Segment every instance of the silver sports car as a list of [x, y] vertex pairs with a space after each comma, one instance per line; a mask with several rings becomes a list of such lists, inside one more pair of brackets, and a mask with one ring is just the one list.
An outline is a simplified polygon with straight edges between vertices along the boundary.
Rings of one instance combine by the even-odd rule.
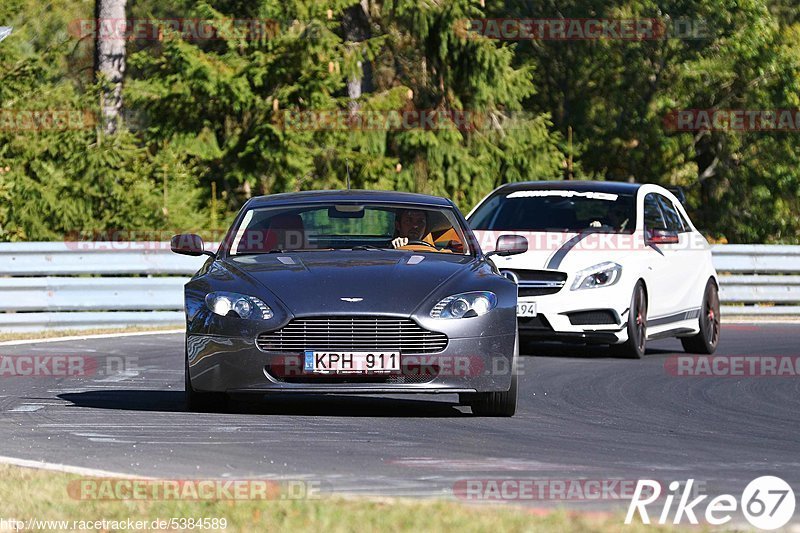
[[[450, 200], [431, 196], [396, 192], [347, 190], [278, 194], [248, 200], [215, 254], [205, 250], [199, 235], [176, 235], [171, 242], [174, 253], [211, 256], [185, 287], [186, 333], [186, 394], [189, 407], [203, 410], [221, 407], [230, 394], [282, 392], [345, 393], [459, 393], [459, 401], [480, 415], [509, 416], [515, 413], [517, 393], [516, 284], [502, 276], [482, 252], [464, 217]], [[509, 255], [526, 251], [528, 242], [522, 237], [502, 235], [493, 254]]]

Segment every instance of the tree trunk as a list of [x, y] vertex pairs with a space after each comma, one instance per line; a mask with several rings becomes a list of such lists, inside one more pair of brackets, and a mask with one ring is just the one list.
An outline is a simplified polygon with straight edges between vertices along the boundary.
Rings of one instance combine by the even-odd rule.
[[[345, 41], [353, 43], [365, 41], [371, 37], [370, 24], [368, 13], [368, 5], [366, 0], [361, 0], [361, 2], [353, 5], [346, 9], [343, 14], [342, 25]], [[350, 113], [357, 113], [358, 109], [357, 99], [365, 92], [372, 91], [372, 76], [370, 63], [366, 61], [360, 61], [361, 77], [353, 77], [348, 80], [348, 95], [350, 99]]]
[[126, 50], [126, 41], [125, 36], [117, 35], [113, 32], [102, 32], [102, 26], [104, 22], [113, 24], [115, 28], [120, 28], [125, 17], [126, 0], [95, 0], [95, 20], [96, 26], [94, 68], [96, 79], [103, 80], [104, 87], [100, 97], [101, 121], [103, 131], [108, 134], [116, 133], [119, 118], [122, 107], [122, 85], [125, 68]]

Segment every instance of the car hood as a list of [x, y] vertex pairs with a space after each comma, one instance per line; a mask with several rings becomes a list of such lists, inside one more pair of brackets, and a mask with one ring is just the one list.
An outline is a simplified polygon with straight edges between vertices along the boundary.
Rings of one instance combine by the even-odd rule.
[[474, 257], [460, 255], [371, 250], [367, 251], [340, 250], [273, 254], [249, 255], [227, 258], [224, 265], [233, 272], [253, 279], [271, 292], [296, 316], [332, 313], [397, 313], [409, 315], [441, 285], [461, 272], [477, 268], [477, 262]]
[[572, 272], [607, 261], [619, 262], [634, 253], [643, 249], [642, 234], [618, 234], [591, 232], [543, 232], [483, 231], [474, 231], [484, 252], [494, 250], [497, 237], [508, 234], [524, 236], [528, 241], [528, 251], [521, 254], [504, 257], [492, 256], [492, 261], [501, 269], [528, 269], [535, 270], [546, 269]]

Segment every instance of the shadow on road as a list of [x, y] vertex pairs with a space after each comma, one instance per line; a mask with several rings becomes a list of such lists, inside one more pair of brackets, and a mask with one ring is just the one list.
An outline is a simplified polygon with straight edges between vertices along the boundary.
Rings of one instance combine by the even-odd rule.
[[[302, 396], [281, 394], [266, 395], [236, 396], [220, 412], [241, 414], [352, 417], [395, 417], [399, 418], [420, 417], [472, 417], [468, 408], [446, 401], [422, 399], [403, 399], [369, 396], [326, 395], [312, 394]], [[183, 391], [161, 391], [121, 389], [59, 394], [59, 398], [70, 402], [78, 407], [138, 411], [167, 412], [186, 412]]]
[[[583, 358], [600, 359], [614, 359], [625, 360], [626, 358], [620, 355], [618, 347], [613, 347], [605, 345], [588, 345], [546, 342], [526, 341], [521, 348], [521, 355], [526, 356], [557, 357]], [[645, 355], [645, 359], [655, 356], [670, 354], [683, 353], [679, 351], [666, 349], [647, 347]]]

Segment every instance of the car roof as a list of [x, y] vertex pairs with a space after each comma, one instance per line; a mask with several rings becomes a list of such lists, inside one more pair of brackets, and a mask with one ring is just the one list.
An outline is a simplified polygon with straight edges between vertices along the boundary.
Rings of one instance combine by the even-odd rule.
[[642, 185], [638, 183], [605, 181], [573, 180], [554, 180], [552, 181], [538, 181], [518, 182], [506, 184], [498, 188], [495, 192], [505, 192], [523, 190], [568, 190], [583, 191], [602, 192], [620, 194], [635, 194]]
[[300, 203], [329, 202], [353, 202], [361, 201], [399, 203], [443, 207], [451, 207], [449, 200], [440, 197], [422, 194], [405, 192], [376, 190], [318, 190], [314, 191], [308, 191], [274, 194], [252, 198], [248, 203], [253, 207]]

